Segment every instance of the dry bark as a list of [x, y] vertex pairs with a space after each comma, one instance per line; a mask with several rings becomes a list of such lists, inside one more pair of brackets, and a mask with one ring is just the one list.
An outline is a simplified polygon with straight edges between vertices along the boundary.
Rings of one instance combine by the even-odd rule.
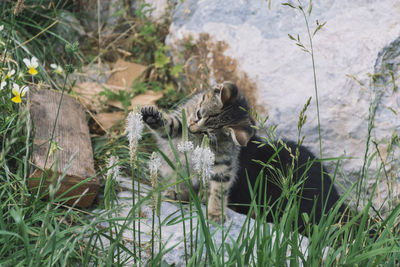
[[[42, 176], [42, 190], [49, 187], [52, 182], [53, 172], [52, 170], [56, 170], [54, 185], [64, 172], [65, 176], [60, 182], [60, 186], [55, 196], [57, 196], [64, 193], [81, 182], [82, 184], [66, 193], [64, 197], [75, 197], [66, 202], [71, 205], [80, 198], [76, 205], [79, 207], [86, 207], [90, 206], [97, 195], [99, 187], [99, 180], [95, 175], [93, 155], [90, 137], [84, 109], [80, 103], [72, 97], [64, 94], [54, 133], [53, 144], [56, 144], [59, 149], [51, 149], [52, 153], [48, 157], [48, 151], [53, 128], [61, 96], [59, 92], [47, 90], [31, 90], [31, 105], [30, 110], [34, 127], [33, 163], [35, 167], [28, 181], [28, 187], [35, 191], [38, 189]], [[82, 183], [86, 178], [89, 181]]]

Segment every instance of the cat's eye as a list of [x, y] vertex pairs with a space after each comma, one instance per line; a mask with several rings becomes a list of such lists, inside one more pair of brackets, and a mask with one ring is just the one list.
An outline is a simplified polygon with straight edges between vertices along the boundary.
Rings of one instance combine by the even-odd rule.
[[198, 110], [196, 114], [198, 119], [200, 120], [202, 118], [200, 112], [200, 110]]

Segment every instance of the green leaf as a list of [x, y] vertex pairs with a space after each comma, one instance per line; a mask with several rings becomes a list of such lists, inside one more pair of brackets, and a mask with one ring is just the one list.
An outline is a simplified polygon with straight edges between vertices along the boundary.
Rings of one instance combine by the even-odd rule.
[[322, 23], [324, 24], [319, 24], [318, 20], [317, 23], [317, 27], [314, 32], [313, 35], [314, 37], [316, 33], [325, 26], [326, 22]]
[[283, 6], [287, 6], [294, 9], [296, 7], [291, 4], [287, 2], [284, 3], [282, 3]]
[[173, 77], [178, 78], [181, 73], [183, 73], [183, 65], [181, 64], [176, 64], [178, 65], [174, 65], [171, 70], [171, 72], [170, 72]]
[[135, 94], [140, 94], [144, 93], [148, 90], [148, 86], [145, 82], [135, 81], [133, 85], [134, 90]]
[[163, 68], [168, 64], [170, 63], [170, 57], [166, 56], [163, 50], [162, 49], [158, 49], [155, 53], [155, 67], [158, 68]]
[[288, 36], [291, 40], [296, 41], [296, 39], [290, 34], [288, 34]]

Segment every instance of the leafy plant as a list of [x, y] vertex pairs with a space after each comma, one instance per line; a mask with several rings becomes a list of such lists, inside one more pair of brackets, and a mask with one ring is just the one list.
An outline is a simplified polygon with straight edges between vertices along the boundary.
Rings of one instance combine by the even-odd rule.
[[133, 96], [133, 92], [131, 92], [127, 90], [118, 90], [117, 93], [106, 88], [105, 87], [103, 91], [99, 93], [99, 95], [104, 96], [107, 98], [107, 99], [121, 102], [126, 113], [131, 104], [131, 99]]

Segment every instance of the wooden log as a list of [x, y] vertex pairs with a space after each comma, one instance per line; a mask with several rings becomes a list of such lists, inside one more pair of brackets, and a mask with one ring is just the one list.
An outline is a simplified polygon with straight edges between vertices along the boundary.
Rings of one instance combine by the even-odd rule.
[[[42, 175], [44, 178], [42, 191], [50, 185], [54, 173], [50, 170], [57, 168], [56, 176], [58, 180], [65, 171], [65, 176], [61, 181], [60, 186], [55, 196], [57, 196], [69, 190], [74, 186], [88, 178], [86, 182], [65, 194], [65, 198], [75, 196], [66, 203], [72, 205], [80, 196], [80, 200], [76, 203], [78, 207], [86, 207], [90, 206], [97, 195], [99, 187], [99, 180], [95, 175], [93, 154], [89, 132], [84, 109], [80, 103], [72, 97], [64, 94], [61, 106], [55, 129], [53, 141], [53, 148], [55, 143], [59, 147], [46, 159], [53, 129], [61, 96], [61, 92], [46, 90], [31, 90], [31, 103], [30, 110], [34, 127], [33, 164], [35, 167], [28, 180], [28, 187], [37, 193]], [[87, 192], [82, 196], [85, 191]]]

